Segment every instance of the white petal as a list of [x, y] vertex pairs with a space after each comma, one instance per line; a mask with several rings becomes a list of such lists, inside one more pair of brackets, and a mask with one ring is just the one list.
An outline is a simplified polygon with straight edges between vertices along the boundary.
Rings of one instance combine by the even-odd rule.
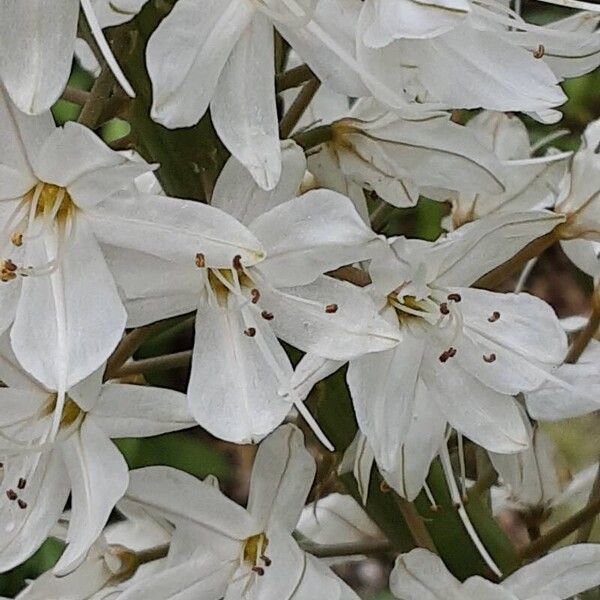
[[574, 264], [585, 273], [594, 278], [600, 277], [600, 244], [594, 241], [582, 239], [576, 239], [574, 240], [564, 240], [560, 242], [561, 247], [569, 259]]
[[520, 569], [505, 580], [502, 585], [520, 598], [555, 596], [563, 600], [600, 584], [600, 544], [576, 544], [559, 549], [540, 559]]
[[291, 383], [291, 388], [300, 400], [304, 400], [316, 384], [338, 370], [344, 363], [344, 361], [333, 361], [314, 354], [307, 353], [302, 358], [295, 368]]
[[[230, 295], [227, 306], [210, 307], [206, 301], [199, 305], [196, 320], [196, 340], [188, 389], [188, 399], [191, 412], [199, 423], [217, 437], [238, 443], [254, 442], [266, 436], [281, 423], [291, 408], [291, 403], [284, 398], [285, 389], [282, 384], [291, 379], [292, 370], [287, 357], [267, 323], [257, 314], [249, 324], [237, 305], [237, 300]], [[250, 326], [255, 329], [254, 337], [247, 336], [244, 332]]]
[[263, 528], [275, 526], [282, 527], [290, 533], [295, 528], [311, 488], [316, 471], [315, 461], [304, 445], [304, 436], [295, 426], [288, 424], [280, 427], [262, 442], [256, 455], [251, 478], [247, 510]]
[[239, 542], [258, 532], [255, 521], [245, 510], [225, 496], [212, 485], [205, 483], [186, 473], [169, 467], [158, 466], [137, 469], [130, 472], [130, 482], [126, 497], [163, 514], [166, 518], [174, 519], [179, 523], [192, 525], [206, 530], [221, 537], [232, 538], [227, 541], [238, 547]]
[[54, 569], [56, 575], [65, 575], [78, 566], [85, 557], [89, 549], [101, 533], [116, 503], [126, 491], [128, 480], [128, 468], [122, 455], [102, 430], [85, 418], [80, 429], [72, 434], [62, 445], [62, 455], [68, 470], [72, 492], [72, 509], [66, 548]]
[[[73, 222], [73, 233], [65, 243], [62, 260], [54, 272], [48, 276], [32, 276], [25, 278], [21, 297], [11, 335], [13, 349], [22, 366], [49, 389], [58, 390], [70, 387], [100, 367], [119, 342], [124, 328], [126, 316], [113, 279], [109, 272], [99, 247], [85, 219], [80, 216]], [[56, 256], [56, 242], [48, 234], [27, 243], [32, 265], [43, 264]]]
[[187, 403], [185, 395], [174, 390], [158, 388], [148, 386], [108, 383], [103, 386], [99, 400], [87, 417], [92, 419], [94, 423], [102, 429], [108, 437], [114, 438], [131, 437], [145, 437], [188, 428], [195, 424], [187, 408]]
[[82, 208], [90, 208], [114, 193], [131, 185], [137, 176], [153, 168], [146, 163], [130, 160], [106, 146], [98, 136], [89, 129], [75, 122], [68, 122], [61, 128], [57, 128], [46, 140], [39, 152], [34, 168], [39, 179], [62, 187], [66, 187], [76, 205]]
[[[390, 325], [378, 314], [377, 308], [367, 293], [363, 289], [346, 282], [322, 276], [310, 284], [293, 288], [283, 288], [279, 290], [261, 289], [260, 306], [274, 315], [271, 326], [278, 337], [304, 351], [335, 360], [348, 360], [367, 353], [389, 349], [396, 345], [400, 338], [397, 328]], [[327, 306], [335, 306], [335, 312], [327, 312]]]
[[259, 187], [245, 167], [234, 157], [230, 158], [223, 168], [215, 185], [211, 201], [211, 205], [228, 213], [247, 226], [257, 217], [297, 195], [306, 169], [306, 161], [303, 150], [291, 140], [282, 140], [281, 144], [282, 170], [280, 180], [273, 190], [266, 191]]
[[[65, 506], [69, 493], [69, 483], [66, 471], [59, 452], [53, 451], [42, 455], [34, 455], [16, 459], [6, 463], [1, 488], [3, 500], [0, 510], [3, 534], [0, 543], [0, 571], [5, 572], [25, 561], [38, 549], [48, 536], [52, 528], [58, 520]], [[6, 491], [15, 487], [19, 478], [28, 473], [28, 468], [37, 463], [35, 470], [27, 479], [27, 487], [19, 494], [27, 504], [27, 509], [20, 509], [15, 503], [6, 501]]]
[[419, 548], [399, 556], [396, 560], [395, 565], [390, 577], [390, 589], [395, 596], [404, 600], [466, 600], [464, 595], [460, 593], [460, 583], [450, 573], [440, 558], [427, 550]]
[[103, 28], [115, 26], [127, 22], [140, 12], [147, 0], [92, 0], [92, 4], [97, 17], [98, 21]]
[[71, 68], [79, 11], [79, 0], [58, 0], [49, 8], [46, 0], [33, 0], [27, 3], [17, 2], [3, 3], [0, 24], [0, 72], [3, 82], [12, 98], [21, 111], [30, 114], [37, 114], [49, 109], [59, 97], [67, 83]]
[[[493, 583], [479, 576], [472, 576], [463, 583], [462, 589], [464, 594], [471, 598], [484, 598], [487, 600], [519, 600], [519, 599], [501, 586]], [[555, 599], [544, 596], [545, 600], [553, 600]]]
[[312, 191], [283, 203], [251, 222], [250, 229], [264, 245], [267, 256], [261, 267], [271, 284], [277, 287], [301, 285], [315, 280], [317, 276], [340, 266], [371, 257], [378, 251], [382, 242], [371, 229], [365, 225], [349, 199], [335, 192], [325, 189]]
[[271, 190], [277, 185], [281, 172], [281, 160], [275, 92], [273, 53], [273, 29], [271, 23], [264, 15], [257, 12], [244, 30], [228, 59], [217, 84], [211, 106], [211, 116], [218, 135], [230, 152], [245, 166], [261, 188]]
[[202, 116], [207, 109], [222, 70], [233, 48], [254, 14], [254, 7], [241, 0], [210, 0], [204, 3], [193, 0], [184, 0], [179, 2], [161, 23], [149, 40], [147, 50], [147, 65], [153, 88], [152, 118], [168, 127], [182, 127], [194, 125]]
[[87, 214], [100, 241], [114, 246], [148, 253], [163, 259], [188, 263], [193, 268], [197, 252], [204, 254], [206, 267], [219, 268], [230, 268], [234, 257], [239, 255], [244, 266], [250, 266], [263, 259], [264, 253], [260, 244], [248, 229], [226, 213], [202, 203], [155, 195], [119, 196], [107, 200]]
[[410, 336], [394, 349], [382, 352], [368, 354], [350, 362], [347, 377], [360, 429], [368, 438], [378, 463], [386, 470], [393, 470], [404, 438], [412, 422], [417, 380], [424, 349], [424, 340]]

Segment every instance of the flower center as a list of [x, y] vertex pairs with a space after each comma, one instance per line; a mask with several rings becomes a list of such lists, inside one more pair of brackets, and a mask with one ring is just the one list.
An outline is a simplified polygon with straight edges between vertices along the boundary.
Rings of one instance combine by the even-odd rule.
[[[60, 420], [60, 429], [64, 430], [70, 427], [84, 416], [84, 412], [75, 401], [68, 397], [67, 397], [64, 404]], [[43, 417], [52, 415], [56, 409], [57, 401], [57, 394], [51, 394], [40, 410]]]
[[245, 542], [242, 553], [242, 563], [250, 566], [251, 570], [260, 576], [264, 575], [264, 568], [271, 566], [271, 559], [266, 556], [265, 552], [269, 542], [265, 533], [260, 533], [247, 538]]

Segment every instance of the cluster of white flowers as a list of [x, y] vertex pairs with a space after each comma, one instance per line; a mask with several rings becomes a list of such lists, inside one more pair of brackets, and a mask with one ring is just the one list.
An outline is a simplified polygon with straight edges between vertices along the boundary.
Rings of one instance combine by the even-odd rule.
[[[561, 500], [549, 444], [537, 425], [600, 410], [600, 343], [593, 339], [600, 320], [600, 291], [594, 291], [590, 321], [562, 323], [546, 302], [521, 290], [533, 258], [557, 242], [572, 262], [596, 281], [600, 276], [600, 120], [589, 124], [576, 153], [547, 148], [556, 135], [532, 143], [518, 111], [544, 125], [558, 122], [566, 97], [559, 84], [600, 66], [600, 9], [577, 0], [554, 1], [578, 12], [542, 25], [529, 23], [505, 0], [2, 0], [0, 14], [0, 573], [29, 559], [50, 536], [67, 544], [55, 567], [30, 583], [17, 597], [27, 600], [352, 600], [356, 594], [330, 566], [373, 546], [396, 557], [389, 590], [400, 600], [561, 600], [600, 584], [600, 545], [579, 544], [558, 550], [506, 576], [469, 517], [466, 506], [465, 437], [497, 472], [511, 504], [546, 508]], [[73, 120], [57, 128], [50, 109], [65, 92], [75, 53], [100, 79], [108, 77], [122, 105], [139, 93], [126, 77], [127, 52], [114, 56], [104, 28], [128, 27], [152, 8], [164, 15], [144, 46], [152, 97], [149, 119], [169, 129], [195, 126], [208, 110], [218, 138], [230, 155], [204, 202], [167, 196], [154, 173], [159, 166], [107, 146], [98, 130]], [[364, 512], [375, 471], [407, 506], [423, 494], [434, 508], [440, 501], [427, 483], [432, 463], [440, 464], [457, 516], [489, 571], [490, 580], [474, 575], [461, 583], [418, 534], [405, 554]], [[213, 477], [203, 480], [167, 466], [131, 470], [111, 439], [154, 436], [199, 425], [215, 437], [237, 444], [258, 443], [246, 509], [226, 497]], [[314, 385], [347, 365], [346, 380], [359, 429], [338, 470], [354, 474], [356, 497], [336, 493], [305, 507], [317, 470], [301, 429], [313, 432], [325, 452], [334, 451], [324, 427], [304, 403]], [[139, 341], [182, 315], [193, 315], [195, 336], [186, 394], [127, 379]], [[376, 222], [388, 211], [415, 206], [423, 195], [450, 208], [438, 241], [380, 235]], [[498, 282], [526, 266], [515, 292], [492, 291]], [[462, 126], [451, 113], [461, 109], [481, 109]], [[282, 342], [304, 353], [295, 366]], [[203, 166], [186, 164], [199, 185]], [[83, 92], [86, 112], [98, 98]]]

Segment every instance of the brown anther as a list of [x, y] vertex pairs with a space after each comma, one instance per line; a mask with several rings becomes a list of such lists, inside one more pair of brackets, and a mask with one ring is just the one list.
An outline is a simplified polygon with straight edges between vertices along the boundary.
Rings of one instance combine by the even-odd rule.
[[198, 268], [205, 268], [206, 265], [205, 256], [203, 253], [197, 253], [195, 259], [195, 263]]
[[6, 489], [6, 494], [9, 500], [13, 501], [17, 499], [17, 493], [12, 489], [8, 489], [7, 491]]
[[330, 304], [328, 304], [325, 308], [325, 312], [329, 314], [331, 314], [336, 313], [338, 309], [338, 305], [334, 303]]
[[251, 570], [259, 576], [263, 576], [265, 573], [264, 568], [263, 568], [259, 566], [253, 566]]
[[501, 314], [497, 311], [494, 311], [490, 317], [487, 318], [488, 322], [492, 323], [500, 319]]
[[274, 317], [273, 313], [263, 310], [261, 313], [262, 318], [268, 321], [273, 319]]
[[16, 271], [18, 267], [9, 259], [5, 259], [2, 264], [2, 269], [7, 271], [10, 272], [14, 272]]
[[258, 302], [260, 298], [260, 292], [258, 289], [254, 288], [253, 288], [250, 293], [251, 295], [251, 302], [254, 304], [258, 303]]
[[383, 493], [387, 493], [391, 492], [391, 488], [387, 483], [386, 481], [382, 480], [379, 487], [381, 492]]
[[18, 505], [20, 509], [26, 509], [28, 505], [26, 504], [28, 503], [21, 499], [20, 498], [17, 502]]
[[22, 246], [23, 242], [23, 234], [18, 232], [14, 232], [11, 236], [11, 243], [15, 246], [19, 247]]
[[241, 255], [235, 255], [232, 262], [233, 266], [236, 271], [240, 271], [242, 270]]
[[443, 363], [447, 362], [447, 361], [450, 357], [448, 351], [445, 351], [441, 353], [439, 357], [439, 361]]
[[483, 360], [487, 363], [493, 363], [496, 359], [496, 355], [493, 353], [488, 354], [490, 355], [483, 355]]
[[244, 330], [244, 334], [249, 337], [254, 337], [256, 333], [256, 329], [254, 327], [250, 327]]
[[266, 567], [270, 567], [272, 563], [272, 560], [268, 557], [265, 555], [261, 555], [261, 557], [260, 557], [264, 563]]
[[450, 347], [447, 352], [448, 352], [449, 358], [451, 358], [455, 356], [457, 352], [456, 348], [452, 347]]
[[17, 487], [21, 490], [25, 488], [27, 483], [26, 479], [22, 478], [21, 477], [18, 481]]
[[460, 302], [462, 299], [461, 295], [457, 293], [452, 293], [447, 296], [448, 300], [456, 302]]
[[540, 44], [539, 44], [537, 49], [533, 52], [533, 57], [537, 59], [541, 59], [544, 55], [545, 53], [545, 49], [544, 45]]
[[448, 315], [450, 312], [450, 310], [447, 303], [446, 302], [442, 302], [439, 307], [440, 313], [443, 315]]

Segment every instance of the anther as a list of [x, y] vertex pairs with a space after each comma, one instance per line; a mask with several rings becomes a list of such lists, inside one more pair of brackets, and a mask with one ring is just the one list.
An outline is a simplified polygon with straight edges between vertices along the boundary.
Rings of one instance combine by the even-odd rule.
[[450, 347], [447, 352], [448, 352], [449, 357], [451, 358], [455, 356], [457, 352], [456, 348], [452, 347]]
[[260, 298], [260, 292], [258, 289], [254, 288], [250, 291], [251, 297], [251, 301], [253, 304], [257, 304]]
[[9, 272], [15, 272], [18, 268], [13, 261], [9, 259], [5, 259], [2, 264], [2, 269], [5, 270]]
[[18, 247], [22, 246], [23, 242], [23, 234], [19, 232], [14, 232], [11, 236], [11, 242], [14, 246]]
[[13, 501], [17, 499], [17, 493], [12, 489], [8, 489], [7, 491], [6, 489], [6, 494], [9, 500]]
[[329, 314], [331, 314], [336, 313], [338, 309], [338, 305], [334, 303], [330, 304], [328, 304], [325, 308], [325, 312]]
[[20, 498], [17, 502], [18, 505], [20, 509], [26, 509], [28, 505], [26, 504], [28, 503], [21, 499]]
[[490, 355], [483, 355], [483, 360], [487, 363], [493, 363], [496, 359], [496, 355], [493, 353], [488, 354]]
[[259, 576], [263, 576], [265, 573], [264, 568], [263, 568], [259, 566], [253, 566], [251, 570]]
[[462, 299], [461, 295], [457, 293], [452, 293], [447, 296], [447, 298], [448, 300], [456, 302], [460, 302]]
[[450, 312], [450, 310], [447, 303], [446, 302], [442, 302], [439, 307], [440, 313], [443, 315], [448, 315]]
[[236, 271], [240, 271], [242, 270], [241, 255], [235, 255], [232, 262], [233, 266]]
[[22, 478], [21, 477], [18, 481], [17, 487], [21, 490], [25, 488], [26, 486], [26, 479]]
[[488, 317], [488, 322], [492, 323], [500, 319], [501, 314], [497, 311], [494, 311], [490, 317]]
[[254, 337], [256, 333], [256, 329], [254, 327], [250, 327], [244, 330], [244, 334], [248, 336], [249, 337]]
[[206, 264], [205, 257], [206, 256], [202, 253], [197, 253], [195, 259], [195, 263], [198, 268], [204, 268]]
[[448, 351], [445, 351], [441, 353], [439, 357], [439, 361], [443, 363], [447, 362], [447, 361], [450, 357]]
[[537, 59], [541, 59], [544, 55], [545, 53], [545, 49], [544, 45], [540, 44], [539, 44], [537, 49], [533, 52], [533, 57]]
[[272, 320], [274, 317], [273, 313], [263, 310], [261, 313], [262, 318], [268, 321]]
[[382, 480], [379, 487], [380, 487], [380, 491], [383, 493], [387, 493], [391, 492], [391, 488], [387, 483], [387, 482]]
[[272, 560], [268, 557], [265, 555], [261, 555], [261, 557], [260, 557], [264, 563], [266, 567], [270, 567], [272, 563]]

